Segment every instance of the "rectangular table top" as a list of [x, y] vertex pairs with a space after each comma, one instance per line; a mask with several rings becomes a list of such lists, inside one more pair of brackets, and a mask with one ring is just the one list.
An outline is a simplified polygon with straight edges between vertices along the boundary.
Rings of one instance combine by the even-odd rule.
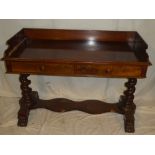
[[[148, 46], [138, 33], [133, 31], [132, 32], [122, 31], [106, 31], [84, 30], [73, 30], [39, 29], [23, 29], [11, 38], [7, 42], [9, 46], [5, 52], [3, 60], [5, 60], [7, 65], [6, 66], [8, 72], [16, 73], [25, 72], [36, 74], [49, 74], [53, 75], [53, 71], [52, 73], [44, 71], [38, 73], [37, 69], [32, 71], [33, 70], [27, 70], [22, 66], [20, 71], [19, 69], [12, 69], [20, 62], [26, 63], [32, 64], [27, 66], [33, 66], [32, 62], [40, 65], [45, 67], [45, 64], [54, 64], [52, 63], [61, 64], [70, 64], [77, 68], [75, 65], [82, 65], [82, 69], [85, 63], [86, 70], [91, 68], [95, 65], [99, 64], [103, 66], [105, 64], [111, 68], [118, 66], [118, 70], [121, 65], [129, 68], [131, 65], [134, 73], [134, 68], [139, 67], [140, 71], [138, 77], [145, 77], [146, 71], [147, 68], [150, 64], [146, 50]], [[100, 65], [94, 68], [102, 68]], [[91, 64], [93, 66], [87, 66]], [[74, 76], [74, 73], [70, 74]], [[115, 77], [115, 74], [111, 75]], [[85, 75], [83, 73], [81, 76]], [[20, 63], [20, 67], [22, 64]], [[80, 76], [80, 72], [78, 75]], [[123, 77], [125, 76], [123, 73]], [[70, 75], [69, 73], [66, 74]]]
[[107, 42], [85, 41], [52, 41], [36, 40], [32, 40], [23, 50], [19, 51], [18, 50], [12, 54], [12, 58], [16, 58], [40, 60], [52, 60], [73, 61], [94, 62], [122, 62], [140, 62], [133, 52], [131, 47], [126, 43], [117, 43], [113, 42], [107, 43]]

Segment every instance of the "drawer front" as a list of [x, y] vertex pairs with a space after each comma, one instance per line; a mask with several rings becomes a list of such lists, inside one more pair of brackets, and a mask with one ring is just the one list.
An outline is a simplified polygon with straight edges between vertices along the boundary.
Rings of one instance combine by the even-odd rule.
[[89, 76], [89, 75], [92, 76], [90, 75], [105, 77], [140, 77], [142, 73], [142, 71], [141, 67], [134, 66], [130, 66], [126, 65], [128, 66], [116, 65], [76, 65], [75, 68], [75, 74], [79, 74], [77, 75], [83, 74]]
[[87, 76], [106, 77], [141, 77], [142, 75], [142, 68], [137, 66], [133, 66], [125, 65], [126, 66], [118, 65], [102, 65], [84, 64], [58, 64], [52, 63], [54, 64], [48, 63], [44, 64], [42, 63], [24, 62], [12, 62], [11, 66], [13, 74], [14, 73], [27, 73], [38, 74], [53, 75], [57, 75], [76, 76]]
[[48, 64], [28, 62], [24, 63], [20, 62], [13, 62], [12, 65], [12, 72], [24, 73], [41, 74], [58, 75], [62, 75], [73, 74], [74, 69], [72, 65], [68, 64], [56, 64], [46, 63]]

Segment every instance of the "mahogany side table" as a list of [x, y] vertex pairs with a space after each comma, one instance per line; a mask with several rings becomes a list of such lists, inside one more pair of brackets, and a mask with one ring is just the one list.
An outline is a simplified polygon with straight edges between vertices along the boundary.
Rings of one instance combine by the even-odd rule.
[[[31, 109], [44, 108], [57, 112], [63, 112], [73, 110], [80, 110], [92, 114], [98, 114], [106, 112], [115, 112], [124, 115], [124, 127], [126, 132], [134, 132], [134, 115], [136, 107], [133, 101], [134, 99], [135, 86], [137, 82], [137, 78], [145, 78], [148, 66], [151, 65], [148, 55], [146, 52], [148, 46], [139, 34], [133, 31], [108, 31], [86, 30], [74, 30], [52, 29], [38, 29], [24, 28], [7, 41], [8, 47], [4, 54], [3, 60], [5, 61], [6, 69], [7, 73], [21, 74], [19, 78], [21, 85], [22, 96], [19, 102], [20, 104], [20, 108], [18, 114], [18, 126], [27, 126], [29, 113]], [[77, 102], [62, 98], [57, 98], [49, 100], [45, 100], [39, 99], [38, 93], [32, 90], [29, 86], [31, 82], [28, 78], [28, 76], [33, 74], [38, 75], [67, 76], [111, 78], [126, 78], [129, 80], [125, 83], [126, 89], [120, 99], [117, 103], [106, 103], [102, 101], [94, 100], [89, 100]]]

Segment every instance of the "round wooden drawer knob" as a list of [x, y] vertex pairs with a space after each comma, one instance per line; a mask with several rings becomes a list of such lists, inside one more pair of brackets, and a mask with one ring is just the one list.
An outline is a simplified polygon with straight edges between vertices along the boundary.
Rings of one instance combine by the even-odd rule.
[[110, 69], [106, 69], [105, 68], [104, 73], [109, 74], [113, 71]]
[[40, 71], [45, 71], [45, 67], [46, 66], [42, 65], [39, 67]]

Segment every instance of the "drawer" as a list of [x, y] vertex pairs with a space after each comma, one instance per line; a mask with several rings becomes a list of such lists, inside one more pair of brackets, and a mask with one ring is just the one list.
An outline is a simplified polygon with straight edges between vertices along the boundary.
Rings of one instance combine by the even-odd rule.
[[140, 77], [142, 73], [141, 74], [142, 70], [141, 72], [141, 67], [136, 66], [132, 66], [126, 65], [125, 66], [119, 65], [76, 65], [75, 70], [75, 74], [80, 75], [85, 75], [90, 76], [88, 75], [92, 76], [91, 75], [103, 77]]
[[72, 74], [74, 70], [74, 67], [72, 65], [68, 64], [58, 64], [52, 63], [54, 64], [48, 63], [45, 64], [41, 63], [26, 62], [22, 63], [24, 62], [12, 62], [12, 72], [19, 73], [24, 73], [41, 74], [45, 74], [49, 75], [47, 74], [56, 75], [63, 75]]

